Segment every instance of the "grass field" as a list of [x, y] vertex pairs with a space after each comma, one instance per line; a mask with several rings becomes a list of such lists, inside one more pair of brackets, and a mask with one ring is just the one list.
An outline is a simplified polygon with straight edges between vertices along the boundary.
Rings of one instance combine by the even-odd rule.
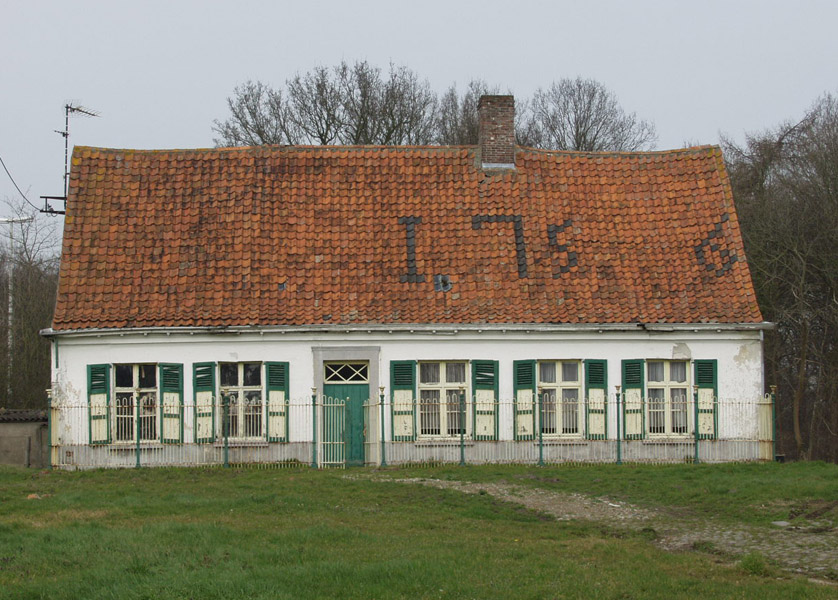
[[152, 469], [66, 473], [0, 468], [0, 598], [740, 598], [837, 598], [838, 588], [782, 573], [755, 556], [733, 561], [703, 552], [664, 552], [638, 531], [583, 521], [560, 521], [489, 496], [386, 481], [390, 478], [416, 477], [478, 481], [512, 481], [517, 485], [609, 496], [642, 505], [667, 506], [767, 528], [772, 520], [794, 518], [794, 507], [813, 500], [838, 499], [838, 465], [800, 464], [790, 465], [518, 467], [480, 467], [355, 471], [196, 469]]

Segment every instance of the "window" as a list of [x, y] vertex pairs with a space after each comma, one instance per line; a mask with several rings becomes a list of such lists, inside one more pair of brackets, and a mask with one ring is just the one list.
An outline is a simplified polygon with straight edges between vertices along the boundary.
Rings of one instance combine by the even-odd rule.
[[561, 435], [576, 436], [582, 433], [580, 425], [581, 371], [581, 361], [538, 361], [538, 382], [539, 398], [541, 402], [540, 420], [541, 434], [546, 435]]
[[444, 362], [419, 362], [419, 436], [451, 437], [470, 434], [469, 419], [466, 418], [468, 410], [460, 405], [461, 393], [465, 398], [467, 404], [469, 397], [467, 375], [467, 361], [448, 361]]
[[158, 407], [157, 364], [115, 364], [114, 369], [114, 396], [115, 400], [114, 433], [114, 442], [136, 442], [139, 434], [139, 441], [154, 441], [158, 439]]
[[324, 365], [324, 383], [367, 383], [369, 380], [369, 367], [367, 362], [331, 362]]
[[264, 399], [262, 381], [262, 364], [257, 362], [250, 363], [219, 363], [220, 392], [222, 403], [222, 415], [226, 416], [227, 435], [231, 438], [255, 438], [264, 437]]
[[646, 362], [647, 374], [648, 429], [650, 435], [664, 435], [689, 434], [689, 415], [688, 406], [689, 402], [688, 365], [687, 361], [674, 361], [650, 360]]
[[183, 365], [172, 363], [146, 364], [105, 364], [87, 364], [88, 392], [89, 444], [128, 443], [142, 441], [157, 441], [167, 444], [183, 443]]

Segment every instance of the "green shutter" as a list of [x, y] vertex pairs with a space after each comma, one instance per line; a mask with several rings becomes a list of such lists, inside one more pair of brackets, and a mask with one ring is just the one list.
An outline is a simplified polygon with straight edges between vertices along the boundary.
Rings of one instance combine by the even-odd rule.
[[473, 413], [474, 432], [476, 440], [498, 440], [498, 374], [499, 368], [498, 361], [484, 360], [474, 360], [472, 364], [472, 384], [474, 392]]
[[215, 405], [216, 401], [215, 394], [216, 390], [215, 381], [216, 363], [211, 362], [193, 364], [193, 391], [195, 410], [194, 417], [194, 438], [196, 443], [212, 443], [215, 438]]
[[411, 441], [416, 439], [416, 361], [408, 360], [406, 361], [391, 361], [390, 365], [391, 411], [392, 435], [394, 441]]
[[111, 409], [110, 384], [110, 364], [95, 364], [87, 366], [88, 388], [89, 432], [89, 444], [94, 445], [111, 443], [110, 413]]
[[623, 409], [624, 439], [642, 439], [645, 434], [645, 397], [644, 376], [645, 360], [622, 360]]
[[168, 364], [164, 363], [159, 365], [159, 378], [162, 397], [160, 404], [161, 408], [161, 420], [162, 426], [161, 437], [162, 443], [183, 443], [183, 364]]
[[623, 360], [623, 433], [627, 440], [637, 440], [644, 438], [646, 430], [645, 392], [643, 371], [646, 363], [642, 360]]
[[698, 410], [698, 426], [699, 439], [716, 439], [718, 432], [718, 414], [717, 410], [718, 402], [717, 360], [694, 360], [694, 378], [695, 384], [698, 388], [697, 396]]
[[607, 360], [589, 359], [584, 361], [585, 371], [585, 399], [586, 415], [585, 420], [586, 426], [585, 430], [587, 439], [607, 439]]
[[289, 362], [267, 362], [266, 367], [267, 393], [267, 414], [266, 435], [269, 442], [288, 442], [289, 366]]
[[536, 386], [536, 362], [532, 360], [518, 360], [513, 362], [514, 413], [514, 440], [534, 440], [535, 432]]

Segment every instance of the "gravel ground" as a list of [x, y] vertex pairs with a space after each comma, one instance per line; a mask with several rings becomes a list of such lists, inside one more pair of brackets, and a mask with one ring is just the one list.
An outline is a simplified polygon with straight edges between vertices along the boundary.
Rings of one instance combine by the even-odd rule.
[[838, 532], [833, 522], [824, 519], [811, 521], [805, 528], [782, 522], [772, 527], [724, 524], [709, 518], [653, 510], [606, 498], [594, 498], [575, 493], [567, 493], [524, 487], [503, 483], [477, 483], [419, 478], [405, 479], [380, 478], [381, 480], [455, 490], [471, 494], [483, 493], [552, 516], [558, 520], [587, 520], [646, 532], [655, 544], [668, 551], [699, 550], [712, 552], [722, 556], [736, 557], [753, 552], [758, 552], [781, 568], [821, 580], [838, 581]]

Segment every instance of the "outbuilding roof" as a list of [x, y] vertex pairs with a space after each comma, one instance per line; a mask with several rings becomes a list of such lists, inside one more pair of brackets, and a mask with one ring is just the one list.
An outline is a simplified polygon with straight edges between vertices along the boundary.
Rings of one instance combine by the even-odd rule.
[[562, 152], [517, 148], [515, 169], [484, 170], [476, 147], [267, 147], [148, 151], [76, 147], [73, 156], [54, 327], [55, 331], [94, 328], [399, 323], [752, 323], [761, 322], [721, 150], [708, 146], [661, 152], [617, 154]]

